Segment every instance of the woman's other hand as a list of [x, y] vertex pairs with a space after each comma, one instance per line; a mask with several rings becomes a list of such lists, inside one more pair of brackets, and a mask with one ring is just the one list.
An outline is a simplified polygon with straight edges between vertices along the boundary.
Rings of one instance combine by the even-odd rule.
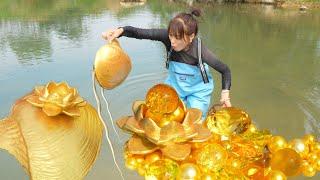
[[230, 107], [232, 106], [231, 103], [230, 99], [229, 90], [222, 90], [221, 93], [220, 103], [221, 103], [223, 107]]

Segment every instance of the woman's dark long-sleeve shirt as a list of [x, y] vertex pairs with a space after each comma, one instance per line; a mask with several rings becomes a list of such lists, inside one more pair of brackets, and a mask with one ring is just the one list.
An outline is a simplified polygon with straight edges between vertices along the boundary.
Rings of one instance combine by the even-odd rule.
[[[167, 29], [143, 29], [137, 28], [130, 26], [123, 27], [124, 31], [121, 36], [131, 37], [138, 39], [147, 39], [160, 41], [166, 46], [166, 50], [170, 52], [171, 45]], [[231, 74], [230, 70], [227, 65], [223, 63], [205, 46], [201, 44], [202, 50], [201, 48], [203, 62], [207, 63], [211, 67], [217, 71], [222, 75], [222, 89], [226, 89], [230, 90], [231, 84]], [[169, 58], [173, 61], [180, 62], [196, 66], [198, 63], [198, 41], [195, 37], [187, 51], [182, 51], [176, 52], [173, 49]]]

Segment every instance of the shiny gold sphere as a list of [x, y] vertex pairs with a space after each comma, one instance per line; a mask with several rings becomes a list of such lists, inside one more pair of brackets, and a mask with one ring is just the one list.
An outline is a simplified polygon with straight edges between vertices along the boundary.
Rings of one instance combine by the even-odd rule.
[[185, 114], [185, 107], [182, 101], [180, 99], [179, 102], [178, 107], [173, 113], [167, 114], [165, 114], [164, 117], [166, 119], [170, 119], [172, 121], [182, 122], [184, 120]]
[[145, 169], [143, 165], [139, 165], [137, 169], [137, 171], [140, 176], [144, 176], [145, 174]]
[[133, 155], [132, 158], [134, 158], [138, 164], [142, 164], [144, 161], [144, 156], [142, 155]]
[[313, 164], [318, 158], [319, 160], [318, 154], [315, 152], [311, 152], [313, 153], [309, 153], [307, 156], [307, 159], [309, 163]]
[[313, 177], [316, 173], [316, 169], [310, 164], [306, 165], [305, 165], [301, 167], [303, 175], [309, 177]]
[[147, 92], [146, 99], [146, 104], [148, 108], [151, 111], [155, 113], [159, 113], [161, 114], [174, 112], [177, 108], [179, 103], [179, 97], [177, 93], [174, 88], [168, 85], [164, 84], [158, 84], [154, 86]]
[[254, 164], [249, 164], [242, 170], [245, 175], [251, 179], [263, 179], [264, 177], [264, 169], [261, 167]]
[[131, 70], [131, 61], [128, 55], [124, 52], [120, 46], [119, 42], [117, 40], [113, 40], [112, 42], [108, 44], [103, 46], [98, 50], [96, 54], [94, 66], [95, 76], [97, 80], [102, 87], [106, 89], [113, 89], [124, 81], [130, 72]]
[[270, 163], [272, 170], [277, 170], [281, 171], [287, 176], [292, 176], [296, 175], [299, 171], [302, 160], [300, 156], [295, 150], [289, 148], [285, 148], [279, 150], [275, 153], [272, 155]]
[[173, 121], [176, 121], [180, 123], [184, 120], [185, 114], [185, 107], [182, 101], [179, 98], [179, 103], [177, 108], [174, 112], [170, 113], [160, 113], [154, 112], [150, 109], [147, 109], [146, 114], [145, 112], [145, 117], [154, 120], [159, 127], [163, 127]]
[[320, 171], [320, 159], [316, 159], [314, 163], [314, 166], [317, 171]]
[[131, 157], [127, 158], [125, 162], [125, 166], [129, 169], [134, 170], [138, 168], [138, 164], [135, 158]]
[[295, 139], [290, 142], [289, 143], [289, 147], [293, 149], [300, 154], [302, 158], [306, 158], [309, 152], [309, 146], [306, 144], [305, 143], [302, 139]]
[[163, 120], [164, 115], [163, 113], [153, 112], [152, 113], [151, 109], [147, 109], [145, 113], [145, 117], [148, 118], [152, 119], [155, 123], [156, 122], [157, 125], [160, 126], [160, 122], [162, 122], [161, 124], [162, 128], [163, 126], [168, 124], [168, 123], [172, 121], [168, 121], [164, 122], [164, 118]]
[[255, 133], [257, 131], [257, 127], [253, 124], [250, 124], [246, 132]]
[[222, 146], [227, 150], [230, 151], [232, 150], [232, 145], [231, 141], [227, 140], [223, 140], [225, 141], [221, 141]]
[[146, 155], [145, 159], [145, 163], [150, 164], [161, 159], [162, 155], [162, 153], [158, 151], [151, 153], [147, 155]]
[[269, 172], [268, 176], [268, 180], [286, 180], [287, 178], [285, 174], [283, 172], [275, 170], [271, 170], [273, 171]]
[[161, 159], [150, 164], [145, 170], [145, 179], [174, 179], [177, 175], [179, 170], [179, 166], [175, 161], [168, 159]]
[[303, 137], [303, 141], [308, 145], [310, 145], [314, 143], [315, 141], [315, 137], [313, 135], [309, 134], [308, 134]]
[[211, 170], [215, 170], [221, 168], [226, 162], [228, 155], [227, 151], [220, 145], [219, 144], [211, 143], [213, 144], [209, 144], [202, 148], [198, 150], [196, 154], [195, 153], [195, 157], [197, 164], [207, 169]]
[[320, 152], [320, 143], [318, 142], [316, 142], [314, 143], [310, 145], [309, 144], [310, 150], [311, 152], [315, 151], [316, 152]]
[[279, 150], [285, 148], [287, 146], [287, 142], [286, 141], [283, 137], [279, 136], [275, 136], [271, 137], [271, 138], [268, 143], [268, 148], [270, 151], [270, 152], [274, 153]]
[[229, 162], [232, 168], [236, 169], [240, 169], [242, 165], [242, 164], [241, 160], [237, 159], [233, 159], [231, 160], [233, 161]]
[[200, 170], [197, 165], [196, 165], [192, 163], [185, 163], [180, 166], [180, 171], [179, 169], [178, 178], [176, 179], [181, 180], [196, 180], [201, 178], [201, 174]]
[[204, 174], [201, 176], [201, 180], [216, 180], [216, 177], [214, 175], [210, 174], [206, 174], [208, 173]]

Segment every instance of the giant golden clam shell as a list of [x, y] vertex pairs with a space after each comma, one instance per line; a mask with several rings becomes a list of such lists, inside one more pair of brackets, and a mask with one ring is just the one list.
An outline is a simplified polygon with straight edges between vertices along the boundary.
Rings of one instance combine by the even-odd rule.
[[95, 59], [94, 66], [95, 75], [99, 83], [103, 88], [108, 89], [112, 89], [114, 88], [123, 82], [126, 78], [131, 70], [131, 62], [129, 57], [122, 49], [119, 43], [115, 38], [112, 42], [103, 46], [97, 51]]
[[[45, 90], [41, 87], [36, 87], [35, 91], [28, 95], [20, 99], [15, 103], [9, 116], [0, 122], [0, 149], [5, 149], [17, 159], [30, 177], [30, 179], [83, 179], [89, 171], [95, 161], [100, 150], [103, 130], [97, 113], [93, 107], [84, 101], [80, 103], [81, 98], [76, 94], [74, 94], [74, 90], [62, 83], [56, 84], [51, 82], [50, 88], [54, 86], [58, 89]], [[61, 92], [62, 89], [73, 93], [71, 98], [67, 98], [63, 96], [56, 96], [52, 99], [44, 97], [52, 97], [49, 92]], [[72, 104], [72, 112], [68, 105]], [[50, 108], [47, 107], [46, 103], [50, 103]], [[60, 101], [58, 98], [65, 99], [65, 101]], [[59, 108], [63, 109], [57, 114]]]

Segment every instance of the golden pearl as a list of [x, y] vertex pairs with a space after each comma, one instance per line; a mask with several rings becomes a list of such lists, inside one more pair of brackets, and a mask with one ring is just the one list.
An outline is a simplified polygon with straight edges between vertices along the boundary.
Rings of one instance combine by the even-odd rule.
[[302, 158], [306, 158], [309, 152], [309, 146], [305, 144], [305, 142], [301, 139], [296, 139], [292, 140], [289, 144], [290, 147], [300, 154]]
[[244, 174], [250, 178], [251, 179], [262, 179], [264, 176], [264, 169], [261, 167], [254, 164], [250, 164], [248, 165], [242, 170]]
[[313, 152], [313, 151], [318, 152], [320, 151], [320, 143], [318, 142], [316, 142], [310, 145], [310, 151]]
[[315, 141], [315, 137], [313, 135], [309, 134], [307, 136], [306, 134], [303, 138], [303, 142], [304, 140], [306, 144], [309, 145], [314, 143]]
[[310, 153], [307, 155], [307, 159], [309, 163], [313, 164], [318, 158], [318, 157], [317, 153], [313, 152], [314, 153]]
[[138, 166], [137, 171], [140, 176], [144, 176], [146, 171], [143, 165], [139, 165], [141, 166]]
[[157, 123], [158, 127], [160, 125], [158, 124], [162, 121], [163, 117], [163, 114], [161, 113], [153, 112], [149, 109], [147, 109], [145, 114], [145, 118], [149, 118], [153, 120], [153, 121]]
[[279, 150], [285, 148], [287, 146], [287, 142], [286, 141], [283, 137], [279, 136], [273, 136], [268, 143], [268, 148], [270, 151], [270, 152], [274, 153]]
[[247, 130], [247, 132], [253, 133], [257, 131], [257, 129], [255, 125], [254, 124], [250, 124]]
[[320, 159], [316, 159], [314, 163], [314, 166], [317, 171], [320, 171]]
[[146, 163], [149, 164], [150, 164], [156, 161], [161, 159], [162, 155], [161, 152], [157, 151], [155, 152], [154, 152], [150, 154], [146, 155], [145, 160]]
[[195, 164], [191, 163], [185, 163], [180, 166], [180, 170], [178, 176], [178, 180], [189, 180], [194, 179], [192, 180], [199, 179], [200, 179], [201, 175], [200, 173], [200, 169]]
[[299, 172], [300, 166], [302, 162], [300, 155], [294, 150], [289, 148], [286, 148], [279, 150], [271, 156], [270, 165], [273, 170], [277, 170], [282, 171], [285, 175], [290, 176], [296, 175]]
[[171, 113], [175, 111], [177, 109], [179, 101], [179, 97], [177, 93], [174, 88], [168, 85], [164, 84], [158, 84], [149, 89], [147, 93], [146, 98], [146, 102], [148, 109], [149, 109], [153, 112], [162, 114], [167, 113]]
[[135, 158], [131, 157], [128, 157], [130, 158], [127, 158], [125, 162], [125, 166], [129, 169], [133, 170], [137, 169], [138, 165], [138, 164]]
[[229, 151], [232, 150], [232, 145], [230, 141], [222, 141], [222, 145], [225, 149]]
[[183, 109], [183, 107], [178, 107], [174, 112], [170, 114], [167, 118], [173, 121], [182, 122], [184, 119], [185, 113]]
[[224, 147], [219, 144], [217, 144], [211, 143], [213, 144], [209, 144], [200, 149], [199, 150], [195, 155], [195, 157], [197, 164], [209, 169], [218, 169], [222, 167], [226, 162], [228, 155], [227, 151], [224, 148]]
[[213, 175], [209, 174], [204, 174], [201, 176], [201, 180], [215, 180], [216, 179]]
[[231, 163], [231, 166], [236, 169], [240, 169], [241, 165], [241, 161], [237, 159], [233, 159]]
[[142, 155], [133, 155], [135, 156], [131, 156], [136, 159], [137, 163], [140, 164], [144, 162], [144, 156]]
[[272, 170], [268, 175], [268, 180], [286, 180], [287, 178], [285, 174], [283, 172], [275, 170]]
[[316, 169], [310, 164], [308, 165], [302, 166], [302, 172], [304, 176], [311, 177], [315, 175], [316, 171]]

